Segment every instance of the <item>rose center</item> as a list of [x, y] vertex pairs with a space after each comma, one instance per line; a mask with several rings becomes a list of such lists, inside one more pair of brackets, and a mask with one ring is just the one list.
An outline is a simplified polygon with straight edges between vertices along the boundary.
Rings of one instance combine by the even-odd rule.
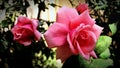
[[79, 36], [81, 39], [88, 39], [89, 36], [87, 31], [80, 31]]

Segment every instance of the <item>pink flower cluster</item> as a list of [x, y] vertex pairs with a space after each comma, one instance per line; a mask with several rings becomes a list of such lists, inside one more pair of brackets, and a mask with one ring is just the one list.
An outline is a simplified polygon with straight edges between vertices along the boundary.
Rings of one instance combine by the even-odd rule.
[[[76, 55], [80, 54], [82, 56], [86, 59], [87, 59], [88, 61], [91, 56], [95, 58], [97, 58], [96, 54], [95, 54], [94, 50], [97, 40], [101, 33], [103, 28], [95, 24], [95, 20], [94, 20], [90, 17], [87, 5], [85, 4], [81, 5], [81, 4], [77, 7], [77, 10], [72, 8], [64, 7], [60, 8], [57, 13], [57, 15], [56, 22], [52, 24], [49, 28], [44, 34], [44, 36], [49, 48], [57, 47], [56, 54], [57, 58], [62, 60], [63, 61], [64, 61], [72, 55]], [[38, 21], [35, 19], [28, 19], [28, 18], [23, 16], [19, 16], [16, 23], [17, 23], [11, 30], [14, 36], [14, 40], [26, 46], [30, 45], [32, 40], [32, 39], [39, 40], [40, 40], [41, 35], [39, 31], [37, 29], [38, 25]], [[78, 13], [79, 12], [80, 12], [80, 16]], [[78, 10], [78, 12], [76, 11]], [[85, 7], [82, 7], [83, 6]]]

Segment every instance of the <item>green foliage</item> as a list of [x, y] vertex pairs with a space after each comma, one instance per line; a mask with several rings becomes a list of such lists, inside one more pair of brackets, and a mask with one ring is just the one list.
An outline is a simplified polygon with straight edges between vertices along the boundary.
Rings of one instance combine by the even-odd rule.
[[99, 58], [106, 58], [110, 57], [111, 53], [110, 55], [110, 51], [108, 47], [106, 50], [102, 52], [99, 56], [101, 57]]
[[111, 23], [113, 24], [109, 24], [109, 27], [112, 33], [113, 36], [117, 31], [117, 23]]
[[107, 6], [108, 5], [104, 4], [100, 6], [96, 6], [94, 9], [96, 10], [106, 8]]
[[113, 60], [111, 59], [98, 59], [100, 58], [96, 59], [93, 59], [89, 60], [89, 61], [84, 59], [84, 58], [79, 55], [76, 56], [74, 55], [70, 57], [64, 64], [62, 68], [103, 68], [112, 67], [113, 65]]
[[110, 57], [110, 53], [109, 48], [111, 44], [112, 40], [112, 38], [108, 36], [100, 36], [96, 44], [95, 50], [98, 55], [99, 53], [99, 57], [102, 58], [106, 58]]
[[90, 68], [108, 68], [113, 66], [113, 60], [111, 59], [96, 59], [92, 60], [92, 63]]
[[112, 41], [112, 38], [108, 36], [101, 36], [97, 39], [99, 40], [97, 41], [95, 49], [97, 52], [99, 54], [106, 50], [110, 45]]

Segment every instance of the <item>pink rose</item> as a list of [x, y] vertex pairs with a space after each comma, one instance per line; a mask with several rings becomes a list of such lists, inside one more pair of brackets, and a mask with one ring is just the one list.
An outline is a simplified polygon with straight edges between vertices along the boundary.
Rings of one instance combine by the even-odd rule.
[[37, 31], [38, 21], [39, 20], [32, 19], [28, 19], [28, 18], [23, 16], [19, 16], [16, 22], [16, 25], [12, 28], [11, 32], [12, 32], [14, 36], [14, 40], [20, 43], [20, 44], [24, 44], [22, 45], [27, 46], [31, 44], [32, 39], [39, 40], [40, 40], [41, 35], [39, 31]]
[[88, 7], [88, 4], [84, 3], [78, 3], [80, 4], [76, 7], [76, 11], [77, 9], [78, 13], [81, 13], [85, 11], [86, 10], [90, 11]]
[[76, 55], [80, 54], [82, 56], [86, 59], [89, 60], [90, 56], [95, 57], [93, 58], [97, 58], [96, 54], [95, 54], [94, 50], [96, 43], [97, 40], [99, 36], [102, 31], [103, 28], [95, 24], [95, 22], [90, 16], [88, 11], [87, 10], [83, 12], [79, 15], [76, 10], [76, 9], [69, 8], [65, 7], [62, 7], [57, 13], [57, 19], [55, 23], [53, 23], [45, 33], [44, 36], [48, 45], [49, 48], [57, 47], [57, 51], [56, 55], [57, 59], [62, 59], [60, 60], [64, 61], [72, 55]]

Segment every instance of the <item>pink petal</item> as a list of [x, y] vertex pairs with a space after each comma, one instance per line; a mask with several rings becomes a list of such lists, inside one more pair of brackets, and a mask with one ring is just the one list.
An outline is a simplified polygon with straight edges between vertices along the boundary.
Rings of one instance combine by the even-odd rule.
[[35, 37], [35, 40], [40, 40], [41, 36], [41, 33], [37, 30], [38, 24], [38, 20], [32, 19], [31, 21], [34, 33]]
[[80, 25], [82, 23], [86, 25], [91, 25], [92, 27], [95, 23], [95, 22], [90, 16], [88, 11], [87, 10], [85, 11], [78, 16], [77, 18], [73, 19], [72, 20], [70, 24], [70, 28], [73, 29]]
[[30, 29], [29, 25], [24, 25], [26, 26], [19, 26], [21, 27], [15, 26], [13, 26], [15, 27], [11, 29], [11, 31], [14, 35], [14, 40], [17, 40], [23, 37], [23, 38], [29, 36], [27, 35], [32, 36], [33, 36], [33, 32], [31, 28]]
[[21, 26], [27, 24], [28, 24], [30, 23], [30, 19], [26, 18], [28, 17], [23, 16], [19, 16], [16, 22], [18, 23], [15, 25]]
[[18, 40], [19, 43], [25, 45], [23, 46], [27, 46], [31, 44], [31, 40]]
[[93, 26], [93, 30], [92, 30], [96, 36], [97, 40], [100, 35], [103, 29], [103, 28], [95, 24]]
[[40, 40], [41, 36], [41, 33], [39, 31], [35, 30], [34, 29], [35, 40]]
[[92, 57], [97, 58], [97, 56], [93, 50], [90, 54]]
[[90, 31], [88, 32], [90, 37], [88, 38], [90, 39], [84, 40], [78, 39], [78, 42], [83, 52], [87, 54], [88, 53], [89, 53], [93, 50], [94, 50], [96, 43], [97, 40], [95, 34], [92, 32]]
[[[84, 27], [80, 26], [76, 30], [73, 31], [73, 33], [70, 35], [68, 34], [68, 36], [67, 36], [67, 41], [68, 41], [71, 50], [74, 54], [79, 54], [84, 57], [85, 59], [89, 60], [90, 56], [92, 56], [92, 55], [95, 57], [93, 54], [93, 53], [90, 52], [93, 51], [97, 40], [95, 34], [92, 31], [90, 31], [90, 26], [89, 25], [83, 26]], [[77, 36], [79, 34], [79, 31], [81, 31], [81, 30], [88, 30], [88, 34], [90, 37], [87, 40], [84, 40], [78, 37]], [[71, 38], [74, 38], [73, 40]], [[75, 38], [76, 36], [77, 38]], [[92, 54], [90, 55], [90, 54]], [[83, 24], [84, 25], [84, 24]], [[78, 39], [77, 39], [78, 38]]]
[[[31, 38], [33, 35], [34, 34], [30, 31], [26, 29], [24, 29], [21, 33], [21, 34], [18, 39], [17, 36], [14, 36], [14, 40], [20, 43], [20, 44], [24, 44], [22, 45], [27, 46], [31, 44]], [[29, 33], [29, 37], [28, 35]], [[16, 31], [16, 33], [17, 33], [17, 32]], [[19, 32], [18, 31], [18, 33], [19, 33]]]
[[[70, 32], [68, 36], [67, 35], [67, 40], [73, 53], [76, 54], [77, 54], [76, 44], [74, 42], [77, 40], [79, 44], [80, 45], [82, 50], [83, 50], [83, 52], [87, 53], [94, 49], [97, 39], [95, 34], [91, 31], [91, 27], [88, 25], [81, 24], [81, 25], [74, 30]], [[79, 37], [80, 33], [80, 31], [84, 30], [83, 31], [85, 30], [86, 30], [86, 31], [89, 36], [89, 38], [85, 40], [81, 39], [81, 37]]]
[[78, 54], [78, 51], [75, 49], [73, 44], [71, 43], [73, 42], [70, 37], [70, 34], [67, 35], [67, 40], [69, 44], [69, 46], [71, 50], [74, 54]]
[[[22, 34], [23, 33], [20, 33], [15, 30], [13, 31], [12, 29], [12, 32], [14, 36], [14, 40], [17, 40], [21, 38]], [[24, 32], [22, 31], [20, 30], [20, 32]]]
[[[31, 31], [32, 32], [33, 32], [32, 25], [31, 24], [27, 24], [27, 25], [20, 26], [16, 26], [16, 28], [21, 29], [27, 29]], [[19, 31], [19, 30], [18, 29], [18, 31]]]
[[83, 52], [78, 42], [77, 41], [78, 51], [79, 49], [79, 54], [85, 58], [87, 60], [91, 59], [90, 58], [90, 56], [95, 57], [93, 58], [97, 58], [97, 57], [94, 51], [93, 51], [86, 53]]
[[[14, 40], [20, 43], [20, 44], [24, 44], [23, 45], [27, 46], [31, 44], [31, 37], [33, 37], [33, 32], [29, 31], [31, 30], [26, 29], [22, 29], [20, 30], [15, 32], [14, 35]], [[23, 31], [21, 32], [19, 34], [19, 31]], [[28, 34], [29, 34], [29, 35], [28, 36]]]
[[87, 60], [89, 60], [90, 56], [89, 53], [84, 53], [81, 47], [77, 41], [76, 41], [78, 52], [79, 50], [79, 54]]
[[62, 63], [63, 62], [69, 58], [69, 57], [73, 55], [73, 54], [70, 49], [68, 45], [64, 45], [64, 46], [57, 47], [56, 56], [57, 59], [61, 59]]
[[58, 23], [53, 23], [49, 28], [44, 34], [44, 36], [47, 42], [48, 46], [48, 47], [52, 48], [51, 47], [61, 46], [65, 44], [66, 44], [67, 40], [66, 41], [68, 30], [68, 29], [65, 25]]
[[33, 20], [32, 18], [31, 23], [33, 27], [33, 29], [37, 29], [38, 25], [38, 20], [34, 19]]
[[72, 37], [72, 41], [73, 39], [78, 37], [80, 31], [83, 30], [90, 30], [91, 28], [91, 26], [89, 25], [84, 25], [83, 23], [81, 24], [75, 29], [70, 32]]
[[65, 24], [68, 26], [68, 25], [70, 22], [70, 20], [78, 16], [78, 14], [76, 10], [71, 8], [70, 8], [63, 6], [65, 7], [60, 8], [57, 13], [57, 17], [56, 22], [60, 23]]

